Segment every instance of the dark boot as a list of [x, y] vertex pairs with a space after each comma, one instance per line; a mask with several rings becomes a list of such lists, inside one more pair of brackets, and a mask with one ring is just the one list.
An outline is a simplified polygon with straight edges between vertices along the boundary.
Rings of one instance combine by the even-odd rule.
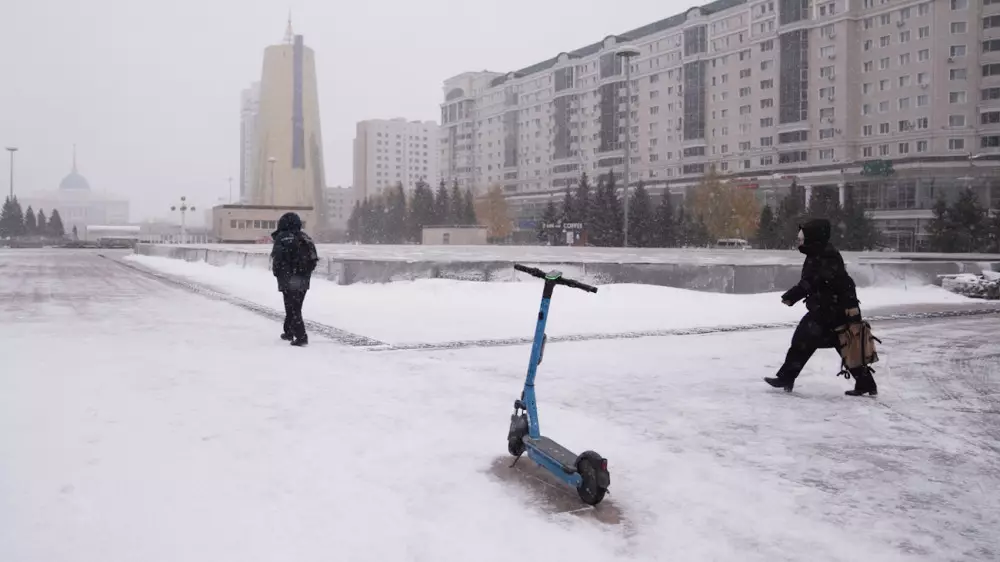
[[856, 381], [854, 389], [846, 391], [844, 395], [853, 396], [863, 396], [867, 394], [873, 396], [877, 396], [878, 392], [877, 385], [870, 369], [866, 367], [862, 367], [851, 371], [852, 375]]
[[284, 333], [280, 336], [281, 340], [287, 341], [291, 341], [295, 338], [289, 333]]
[[773, 387], [778, 388], [783, 388], [787, 392], [792, 392], [794, 385], [794, 379], [786, 379], [779, 377], [765, 377], [764, 379], [767, 383]]
[[303, 347], [307, 346], [308, 344], [308, 337], [301, 337], [303, 338], [298, 338], [294, 339], [291, 343], [292, 346]]

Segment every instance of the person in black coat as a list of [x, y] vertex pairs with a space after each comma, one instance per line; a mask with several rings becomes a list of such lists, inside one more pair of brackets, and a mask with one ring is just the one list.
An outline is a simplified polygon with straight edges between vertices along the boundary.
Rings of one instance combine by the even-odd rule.
[[[831, 225], [827, 219], [815, 219], [800, 225], [800, 250], [806, 257], [803, 265], [800, 282], [781, 296], [783, 304], [791, 306], [804, 299], [808, 311], [801, 320], [794, 332], [784, 363], [775, 376], [764, 378], [770, 385], [791, 392], [798, 375], [817, 349], [834, 348], [839, 350], [840, 344], [834, 329], [848, 322], [847, 309], [859, 309], [855, 283], [847, 272], [841, 253], [830, 243]], [[845, 392], [849, 396], [877, 395], [877, 385], [869, 369], [863, 366], [850, 371], [856, 382], [855, 389]], [[861, 317], [851, 318], [851, 322], [861, 322]]]
[[302, 312], [305, 296], [310, 287], [310, 278], [318, 262], [318, 257], [314, 243], [308, 235], [302, 231], [302, 220], [296, 213], [290, 212], [284, 214], [279, 220], [277, 230], [272, 233], [273, 245], [271, 255], [271, 270], [277, 280], [278, 290], [283, 293], [285, 313], [284, 328], [281, 339], [288, 341], [294, 346], [306, 346], [308, 342]]

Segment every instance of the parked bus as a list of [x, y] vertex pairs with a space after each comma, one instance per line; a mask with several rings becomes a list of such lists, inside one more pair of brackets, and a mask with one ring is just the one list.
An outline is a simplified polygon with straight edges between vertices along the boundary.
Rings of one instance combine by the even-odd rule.
[[92, 243], [96, 243], [100, 248], [134, 248], [139, 239], [140, 231], [140, 226], [121, 226], [99, 225], [90, 225], [86, 227], [85, 241]]

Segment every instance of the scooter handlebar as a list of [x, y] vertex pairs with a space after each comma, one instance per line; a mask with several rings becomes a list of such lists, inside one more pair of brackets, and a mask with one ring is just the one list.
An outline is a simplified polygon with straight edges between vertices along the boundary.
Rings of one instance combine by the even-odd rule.
[[522, 265], [518, 264], [514, 264], [514, 269], [522, 272], [527, 273], [535, 277], [544, 279], [546, 275], [543, 271], [537, 268], [529, 267]]
[[[557, 284], [579, 289], [592, 293], [596, 293], [598, 290], [597, 288], [575, 280], [561, 277], [554, 282]], [[514, 264], [514, 269], [517, 271], [523, 272], [538, 278], [545, 279], [547, 274], [539, 268], [528, 267], [520, 264]]]
[[585, 284], [581, 282], [569, 279], [561, 279], [560, 283], [569, 287], [580, 289], [591, 293], [595, 293], [599, 290], [596, 287]]

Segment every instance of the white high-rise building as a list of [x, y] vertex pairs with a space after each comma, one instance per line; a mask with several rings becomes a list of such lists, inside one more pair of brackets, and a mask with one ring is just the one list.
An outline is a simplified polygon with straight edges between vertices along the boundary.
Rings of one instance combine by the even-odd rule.
[[241, 147], [240, 174], [239, 194], [241, 203], [248, 202], [254, 180], [254, 175], [256, 168], [257, 142], [257, 121], [259, 113], [260, 97], [260, 82], [253, 82], [249, 88], [243, 90], [241, 96], [241, 123], [240, 127]]
[[407, 121], [404, 117], [385, 120], [368, 120], [357, 123], [354, 145], [354, 161], [353, 180], [356, 199], [360, 200], [400, 183], [409, 193], [420, 179], [433, 186], [439, 182], [438, 159], [439, 127], [434, 121]]
[[[549, 198], [560, 197], [585, 171], [595, 181], [611, 172], [622, 174], [625, 157], [626, 69], [617, 54], [624, 44], [639, 51], [631, 60], [630, 185], [642, 181], [655, 191], [682, 195], [712, 167], [741, 186], [767, 193], [782, 194], [794, 178], [809, 191], [826, 187], [863, 205], [901, 250], [922, 246], [934, 202], [940, 195], [950, 200], [967, 185], [977, 189], [981, 203], [1000, 208], [1000, 203], [1000, 47], [1000, 2], [985, 0], [719, 0], [512, 72], [468, 72], [445, 81], [439, 145], [442, 178], [478, 190], [501, 184], [521, 229], [532, 229]], [[896, 172], [888, 176], [872, 176], [888, 160]]]

